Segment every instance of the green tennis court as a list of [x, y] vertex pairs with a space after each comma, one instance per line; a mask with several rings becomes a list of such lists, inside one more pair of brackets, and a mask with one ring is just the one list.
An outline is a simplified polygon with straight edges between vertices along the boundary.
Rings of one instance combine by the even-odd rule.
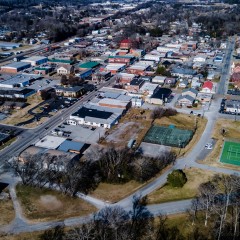
[[220, 162], [234, 165], [239, 166], [240, 166], [240, 143], [235, 142], [225, 141], [224, 145], [220, 159]]
[[186, 146], [192, 138], [193, 134], [193, 131], [189, 130], [177, 129], [179, 128], [173, 128], [172, 126], [166, 127], [162, 126], [154, 125], [149, 130], [145, 136], [143, 141], [145, 142], [163, 145], [182, 148]]

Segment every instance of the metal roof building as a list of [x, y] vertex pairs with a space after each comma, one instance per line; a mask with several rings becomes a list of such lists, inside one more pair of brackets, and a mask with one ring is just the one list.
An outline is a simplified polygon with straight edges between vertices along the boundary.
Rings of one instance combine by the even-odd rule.
[[4, 66], [1, 66], [1, 72], [12, 73], [16, 73], [23, 70], [28, 68], [32, 66], [31, 65], [30, 63], [20, 62], [15, 62]]

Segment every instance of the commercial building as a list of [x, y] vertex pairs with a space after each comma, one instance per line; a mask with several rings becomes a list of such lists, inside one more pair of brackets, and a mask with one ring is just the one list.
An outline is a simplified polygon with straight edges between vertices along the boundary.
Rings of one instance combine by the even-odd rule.
[[21, 75], [20, 73], [20, 75], [16, 75], [6, 79], [6, 80], [1, 81], [0, 84], [0, 88], [9, 88], [20, 87], [24, 87], [30, 83], [30, 81], [32, 81], [35, 79], [30, 76]]
[[33, 66], [37, 66], [45, 63], [49, 60], [48, 59], [47, 57], [37, 56], [34, 56], [21, 60], [21, 62], [30, 63], [32, 67]]
[[98, 108], [97, 106], [87, 107], [83, 106], [76, 112], [71, 115], [69, 120], [67, 120], [68, 123], [72, 125], [86, 125], [94, 127], [101, 127], [109, 129], [110, 128], [115, 124], [117, 123], [119, 118], [121, 117], [121, 113], [117, 113], [113, 111], [112, 111], [108, 108], [107, 107], [105, 111], [104, 108]]
[[0, 42], [0, 48], [11, 50], [17, 48], [21, 47], [23, 45], [18, 43], [4, 42]]
[[57, 96], [61, 96], [68, 97], [77, 98], [83, 95], [85, 91], [84, 87], [79, 86], [69, 87], [64, 87], [57, 85], [55, 87], [55, 91]]
[[147, 82], [145, 82], [139, 90], [139, 94], [140, 93], [145, 96], [152, 96], [158, 89], [158, 84], [151, 83]]
[[31, 65], [30, 63], [20, 62], [16, 62], [3, 66], [1, 66], [1, 72], [4, 73], [13, 73], [13, 74], [18, 72], [23, 71], [23, 70], [28, 68], [32, 66]]
[[131, 65], [134, 62], [135, 58], [134, 56], [128, 56], [124, 55], [126, 56], [109, 56], [108, 62], [111, 63], [122, 63], [127, 65], [127, 66]]
[[100, 66], [100, 63], [98, 62], [94, 62], [90, 61], [90, 62], [83, 63], [79, 65], [79, 70], [83, 70], [81, 71], [85, 70], [92, 69], [96, 68]]
[[106, 72], [105, 71], [103, 72], [99, 72], [92, 74], [92, 81], [96, 83], [100, 83], [105, 81], [109, 79], [110, 79], [111, 75], [111, 72], [110, 71]]
[[52, 136], [48, 135], [46, 136], [36, 143], [35, 146], [48, 149], [57, 149], [66, 139], [62, 137]]
[[135, 93], [139, 92], [139, 90], [143, 85], [145, 81], [144, 80], [139, 78], [140, 79], [135, 79], [137, 78], [134, 79], [130, 82], [131, 83], [127, 85], [126, 84], [125, 89], [130, 92], [135, 92]]
[[131, 66], [127, 69], [128, 73], [139, 75], [145, 75], [145, 72], [149, 70], [150, 69], [150, 65], [148, 65], [136, 63], [137, 64], [135, 64]]
[[73, 141], [67, 140], [66, 139], [63, 143], [62, 142], [58, 148], [59, 151], [75, 153], [76, 154], [81, 154], [87, 149], [88, 145], [84, 143], [80, 142]]

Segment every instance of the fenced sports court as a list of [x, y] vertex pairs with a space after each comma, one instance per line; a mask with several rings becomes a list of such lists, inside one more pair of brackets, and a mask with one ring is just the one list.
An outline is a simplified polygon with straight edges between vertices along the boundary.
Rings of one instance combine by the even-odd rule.
[[149, 130], [145, 136], [143, 141], [145, 142], [163, 145], [183, 148], [187, 145], [192, 138], [194, 133], [190, 130], [186, 130], [175, 128], [175, 127], [171, 125], [168, 127], [153, 125]]
[[220, 162], [234, 165], [239, 166], [240, 166], [240, 144], [239, 142], [225, 141], [224, 144], [222, 152], [220, 159]]

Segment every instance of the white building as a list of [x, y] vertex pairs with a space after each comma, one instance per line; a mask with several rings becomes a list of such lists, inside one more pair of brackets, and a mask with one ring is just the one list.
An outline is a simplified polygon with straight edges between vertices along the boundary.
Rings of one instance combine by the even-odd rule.
[[47, 62], [48, 60], [48, 58], [47, 57], [37, 56], [34, 56], [21, 60], [21, 62], [29, 63], [32, 65], [30, 66], [35, 66], [40, 65]]
[[110, 129], [114, 124], [118, 123], [118, 119], [121, 117], [121, 113], [118, 113], [113, 111], [106, 107], [104, 112], [104, 108], [98, 108], [97, 106], [87, 107], [83, 106], [76, 112], [71, 115], [69, 120], [67, 120], [67, 123], [71, 125], [86, 125], [94, 127], [102, 127], [108, 129]]

